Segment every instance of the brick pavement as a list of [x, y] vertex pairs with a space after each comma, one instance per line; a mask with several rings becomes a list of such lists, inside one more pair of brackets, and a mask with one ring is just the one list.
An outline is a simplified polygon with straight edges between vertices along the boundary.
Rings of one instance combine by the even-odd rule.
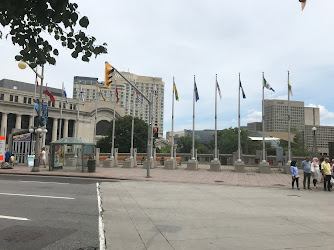
[[38, 173], [30, 172], [31, 168], [24, 166], [15, 166], [15, 168], [10, 170], [0, 169], [0, 174], [15, 174], [36, 175], [81, 177], [100, 178], [110, 178], [126, 180], [159, 181], [168, 182], [197, 183], [223, 185], [246, 186], [282, 187], [290, 187], [291, 183], [291, 179], [290, 175], [283, 174], [276, 168], [272, 168], [272, 174], [259, 174], [256, 167], [245, 167], [246, 173], [236, 173], [233, 166], [222, 166], [222, 172], [210, 172], [209, 165], [199, 165], [199, 171], [188, 171], [185, 164], [184, 164], [175, 170], [167, 170], [160, 166], [154, 169], [151, 169], [151, 178], [146, 178], [146, 170], [141, 166], [134, 168], [124, 168], [120, 167], [114, 168], [109, 168], [97, 167], [95, 173], [68, 172], [58, 171], [49, 171], [46, 169], [41, 167]]

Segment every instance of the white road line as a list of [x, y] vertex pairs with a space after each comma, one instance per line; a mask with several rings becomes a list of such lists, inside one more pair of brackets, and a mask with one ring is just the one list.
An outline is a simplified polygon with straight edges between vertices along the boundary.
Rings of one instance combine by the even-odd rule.
[[44, 183], [56, 184], [65, 185], [63, 184], [68, 184], [70, 183], [65, 183], [53, 182], [49, 182], [35, 181], [19, 181], [22, 182], [31, 183], [29, 182], [34, 183], [41, 183], [45, 184]]
[[50, 196], [34, 195], [23, 194], [7, 193], [0, 193], [0, 195], [15, 196], [31, 197], [45, 198], [58, 199], [62, 199], [73, 200], [76, 198], [68, 197], [64, 197]]
[[105, 236], [104, 227], [102, 211], [102, 204], [100, 196], [99, 183], [96, 183], [97, 191], [98, 206], [99, 216], [99, 236], [100, 246], [100, 250], [104, 250], [106, 249], [106, 245]]
[[6, 219], [13, 220], [26, 221], [31, 219], [29, 219], [20, 217], [16, 217], [8, 216], [0, 215], [0, 219]]

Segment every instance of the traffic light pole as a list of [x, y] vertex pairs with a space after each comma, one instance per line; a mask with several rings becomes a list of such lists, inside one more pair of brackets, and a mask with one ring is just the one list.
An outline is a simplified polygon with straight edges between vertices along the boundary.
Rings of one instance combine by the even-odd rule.
[[150, 164], [152, 164], [153, 160], [152, 152], [153, 142], [153, 132], [152, 119], [153, 99], [153, 94], [151, 100], [146, 96], [132, 83], [119, 72], [116, 68], [112, 66], [113, 69], [133, 88], [148, 102], [149, 106], [149, 113], [148, 132], [147, 152], [147, 174], [146, 178], [151, 178], [150, 173]]

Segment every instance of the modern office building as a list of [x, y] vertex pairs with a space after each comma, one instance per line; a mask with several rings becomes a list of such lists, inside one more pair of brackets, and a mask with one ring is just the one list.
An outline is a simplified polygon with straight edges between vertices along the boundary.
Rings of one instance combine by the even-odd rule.
[[[63, 97], [62, 119], [60, 119], [60, 113], [62, 89], [47, 87], [55, 98], [55, 102], [50, 102], [49, 97], [43, 94], [43, 101], [48, 103], [48, 111], [47, 134], [43, 138], [43, 145], [48, 145], [50, 142], [58, 139], [60, 125], [60, 121], [62, 122], [61, 137], [68, 137], [77, 136], [92, 141], [94, 140], [95, 114], [95, 102], [86, 102], [83, 104], [76, 99], [68, 98], [68, 104]], [[19, 130], [32, 127], [34, 118], [36, 119], [37, 113], [33, 113], [34, 103], [34, 99], [39, 99], [39, 87], [37, 87], [37, 93], [35, 97], [35, 86], [36, 85], [7, 79], [2, 79], [0, 82], [0, 135], [8, 137], [8, 135]], [[98, 100], [97, 105], [96, 122], [97, 120], [96, 133], [98, 139], [106, 135], [107, 131], [105, 128], [113, 118], [113, 107], [105, 102]], [[125, 109], [116, 105], [115, 109], [117, 117], [125, 115]], [[45, 93], [45, 86], [42, 92]], [[76, 128], [78, 128], [78, 132], [75, 132]]]
[[[298, 101], [290, 101], [291, 123], [291, 129], [301, 132], [304, 136], [305, 146], [310, 152], [314, 152], [314, 140], [316, 143], [316, 150], [318, 154], [328, 154], [328, 142], [334, 141], [334, 126], [320, 126], [320, 112], [319, 108], [313, 107], [305, 107], [304, 102]], [[265, 132], [283, 132], [287, 133], [288, 129], [288, 100], [264, 100], [264, 112]], [[262, 131], [262, 122], [247, 123], [248, 129], [252, 131]]]
[[[86, 101], [93, 102], [96, 98], [100, 98], [97, 94], [97, 86], [100, 86], [102, 92], [110, 106], [112, 106], [115, 99], [115, 86], [117, 86], [119, 102], [116, 106], [119, 106], [125, 109], [125, 115], [132, 115], [133, 111], [133, 101], [135, 98], [135, 116], [147, 122], [149, 119], [149, 105], [142, 96], [140, 102], [138, 102], [138, 95], [132, 88], [118, 73], [114, 72], [112, 79], [112, 85], [110, 89], [104, 87], [104, 82], [98, 82], [96, 78], [76, 76], [74, 77], [73, 90], [73, 98], [77, 99], [80, 93], [80, 88], [82, 90]], [[159, 138], [163, 136], [164, 106], [164, 83], [160, 77], [141, 76], [128, 72], [120, 72], [131, 82], [136, 83], [137, 88], [146, 96], [150, 98], [150, 96], [153, 92], [153, 126], [158, 128], [159, 134]]]

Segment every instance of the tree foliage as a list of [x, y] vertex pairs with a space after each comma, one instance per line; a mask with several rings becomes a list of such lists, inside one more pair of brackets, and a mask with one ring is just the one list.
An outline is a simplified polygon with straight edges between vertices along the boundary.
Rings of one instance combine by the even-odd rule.
[[[116, 119], [115, 124], [115, 148], [118, 148], [120, 153], [129, 153], [131, 146], [131, 136], [132, 120], [132, 116], [125, 116]], [[145, 121], [135, 117], [134, 122], [134, 149], [136, 147], [138, 152], [143, 153], [147, 152], [147, 142], [148, 126]], [[111, 151], [111, 147], [112, 129], [114, 123], [110, 122], [110, 127], [108, 131], [108, 136], [98, 141], [97, 145], [101, 150], [101, 152], [108, 153]]]
[[[308, 156], [310, 153], [305, 146], [304, 132], [301, 132], [294, 128], [291, 128], [291, 133], [297, 134], [296, 135], [292, 143], [291, 144], [291, 149], [292, 155], [297, 156]], [[279, 144], [279, 146], [283, 147], [284, 151], [288, 151], [288, 141], [285, 141], [281, 140]]]
[[[106, 44], [100, 45], [95, 45], [96, 38], [85, 34], [81, 29], [75, 29], [78, 23], [82, 28], [87, 28], [89, 24], [88, 18], [84, 16], [79, 19], [79, 14], [77, 10], [78, 4], [69, 2], [68, 0], [5, 0], [0, 2], [0, 24], [4, 27], [8, 27], [10, 31], [5, 37], [10, 37], [14, 45], [18, 45], [23, 49], [14, 58], [19, 61], [22, 60], [26, 62], [33, 68], [39, 65], [43, 65], [47, 62], [53, 66], [56, 62], [55, 56], [59, 55], [58, 49], [54, 48], [45, 38], [44, 34], [47, 33], [51, 36], [64, 47], [70, 49], [72, 52], [71, 56], [74, 58], [81, 56], [82, 60], [88, 62], [93, 54], [96, 56], [100, 54], [107, 53]], [[0, 29], [0, 39], [4, 34]]]
[[[177, 152], [182, 153], [190, 153], [192, 148], [192, 137], [188, 136], [183, 136], [179, 138], [177, 142]], [[206, 145], [201, 143], [196, 139], [195, 140], [195, 149], [197, 149], [197, 153], [200, 154], [207, 154], [212, 153], [212, 151], [209, 146]]]

